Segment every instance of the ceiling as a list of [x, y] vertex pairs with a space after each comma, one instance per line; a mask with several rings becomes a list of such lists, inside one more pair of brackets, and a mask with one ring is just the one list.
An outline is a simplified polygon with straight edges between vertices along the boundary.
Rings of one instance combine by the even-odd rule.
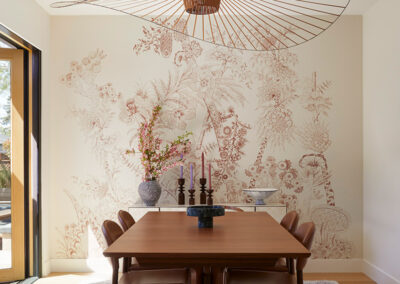
[[[50, 7], [50, 4], [59, 0], [35, 0], [51, 15], [121, 15], [121, 13], [109, 10], [104, 8], [91, 6], [92, 5], [79, 5], [71, 7], [63, 8], [59, 9]], [[371, 6], [379, 0], [351, 0], [349, 5], [343, 14], [350, 15], [361, 15], [365, 13]]]

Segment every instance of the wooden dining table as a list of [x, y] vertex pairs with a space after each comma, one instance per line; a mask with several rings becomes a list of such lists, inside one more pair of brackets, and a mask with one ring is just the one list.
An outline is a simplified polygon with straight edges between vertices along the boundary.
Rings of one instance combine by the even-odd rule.
[[197, 218], [186, 216], [186, 212], [149, 212], [104, 251], [104, 255], [108, 257], [135, 257], [141, 266], [169, 268], [184, 267], [191, 268], [195, 273], [196, 283], [223, 283], [223, 272], [226, 267], [264, 267], [274, 264], [277, 258], [284, 257], [297, 258], [311, 256], [310, 251], [306, 248], [266, 212], [228, 212], [223, 216], [214, 218], [214, 228], [197, 228]]

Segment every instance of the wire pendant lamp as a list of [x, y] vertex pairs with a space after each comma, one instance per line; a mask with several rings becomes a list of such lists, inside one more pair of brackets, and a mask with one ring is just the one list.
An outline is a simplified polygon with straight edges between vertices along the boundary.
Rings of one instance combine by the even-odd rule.
[[219, 0], [79, 0], [77, 1], [59, 1], [50, 5], [54, 8], [61, 8], [78, 5], [90, 5], [102, 7], [140, 18], [182, 34], [218, 45], [244, 50], [265, 51], [284, 49], [299, 45], [314, 38], [330, 27], [343, 13], [351, 0]]

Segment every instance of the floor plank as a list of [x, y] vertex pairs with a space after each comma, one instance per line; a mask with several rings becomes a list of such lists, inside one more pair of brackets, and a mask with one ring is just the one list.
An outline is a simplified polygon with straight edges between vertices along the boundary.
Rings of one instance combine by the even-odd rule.
[[340, 284], [374, 284], [376, 283], [364, 274], [362, 273], [305, 273], [304, 275], [304, 279], [307, 280], [332, 280], [336, 281]]

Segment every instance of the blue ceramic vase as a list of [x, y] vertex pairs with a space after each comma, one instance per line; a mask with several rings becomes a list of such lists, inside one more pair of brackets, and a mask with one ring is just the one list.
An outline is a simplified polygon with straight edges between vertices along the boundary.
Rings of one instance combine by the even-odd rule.
[[161, 194], [161, 187], [158, 181], [156, 180], [146, 180], [140, 184], [138, 189], [140, 197], [147, 207], [148, 206], [155, 206], [159, 199]]
[[187, 208], [187, 216], [193, 216], [198, 217], [198, 227], [201, 228], [213, 228], [213, 217], [222, 216], [226, 215], [225, 214], [225, 210], [223, 206], [192, 206]]

